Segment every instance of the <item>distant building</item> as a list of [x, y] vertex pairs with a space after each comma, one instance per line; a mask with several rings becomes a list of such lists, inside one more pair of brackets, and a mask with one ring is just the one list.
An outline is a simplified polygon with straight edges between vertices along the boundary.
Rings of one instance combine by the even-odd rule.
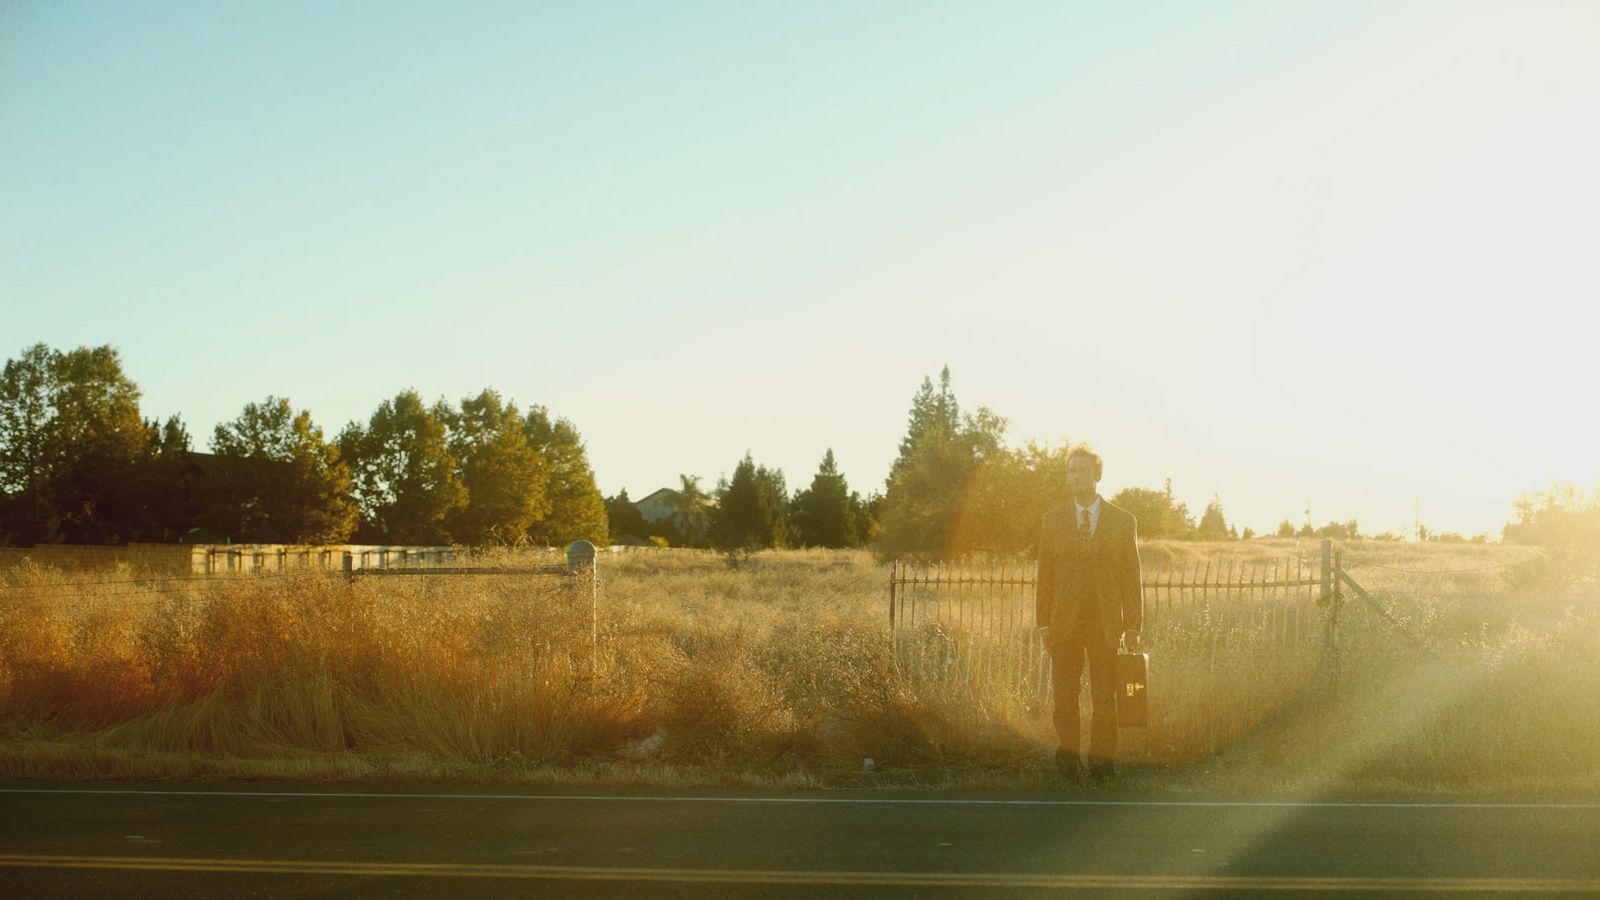
[[662, 488], [634, 503], [647, 523], [655, 524], [672, 517], [676, 512], [674, 504], [677, 492], [669, 488]]
[[710, 498], [705, 498], [700, 502], [704, 513], [695, 524], [686, 523], [684, 514], [678, 511], [676, 504], [678, 492], [670, 488], [662, 488], [635, 502], [636, 506], [647, 523], [654, 525], [665, 521], [680, 534], [689, 534], [692, 526], [694, 537], [703, 538], [709, 525], [710, 513], [717, 508], [717, 500]]

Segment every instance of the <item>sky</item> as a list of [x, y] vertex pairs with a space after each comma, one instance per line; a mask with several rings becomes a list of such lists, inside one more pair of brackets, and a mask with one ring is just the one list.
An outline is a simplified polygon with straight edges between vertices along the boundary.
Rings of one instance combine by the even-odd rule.
[[1090, 441], [1106, 458], [1102, 493], [1165, 482], [1196, 512], [1215, 495], [1239, 527], [1357, 519], [1365, 532], [1411, 527], [1497, 536], [1517, 496], [1555, 481], [1600, 482], [1600, 427], [1594, 414], [1600, 214], [1600, 4], [1586, 2], [1090, 3], [76, 3], [0, 1], [0, 355], [31, 347], [117, 346], [148, 418], [181, 415], [200, 448], [248, 402], [286, 396], [332, 435], [406, 388], [454, 402], [488, 387], [571, 420], [585, 439], [601, 491], [641, 497], [690, 473], [710, 487], [748, 452], [802, 488], [830, 447], [854, 489], [881, 492], [919, 383], [947, 365], [963, 408], [989, 407], [1009, 420], [1008, 442]]

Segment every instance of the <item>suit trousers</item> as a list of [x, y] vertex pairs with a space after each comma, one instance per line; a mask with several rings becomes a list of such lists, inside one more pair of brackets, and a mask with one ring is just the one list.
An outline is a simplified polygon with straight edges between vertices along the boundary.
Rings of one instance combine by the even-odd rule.
[[1053, 719], [1061, 748], [1069, 754], [1079, 754], [1082, 740], [1079, 703], [1084, 665], [1087, 658], [1090, 690], [1092, 703], [1089, 751], [1089, 759], [1114, 760], [1118, 743], [1116, 704], [1115, 646], [1107, 643], [1101, 627], [1099, 614], [1092, 603], [1084, 603], [1076, 620], [1052, 649], [1052, 683], [1055, 705]]

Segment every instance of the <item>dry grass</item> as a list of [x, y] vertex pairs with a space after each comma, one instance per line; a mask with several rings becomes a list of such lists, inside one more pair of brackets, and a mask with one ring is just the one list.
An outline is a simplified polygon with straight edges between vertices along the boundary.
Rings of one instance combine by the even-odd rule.
[[[908, 785], [1026, 789], [1052, 783], [1044, 763], [1054, 739], [1039, 698], [1004, 679], [948, 680], [899, 665], [886, 635], [886, 572], [865, 553], [790, 551], [736, 559], [686, 551], [603, 558], [596, 631], [584, 586], [542, 578], [331, 579], [316, 573], [204, 581], [85, 584], [109, 579], [28, 567], [7, 573], [0, 591], [0, 776], [16, 778], [268, 778], [504, 780], [597, 784]], [[1527, 563], [1518, 547], [1357, 543], [1346, 547], [1346, 563], [1401, 628], [1352, 603], [1344, 612], [1338, 692], [1329, 690], [1322, 644], [1313, 640], [1287, 651], [1245, 626], [1203, 629], [1175, 617], [1151, 621], [1153, 723], [1123, 735], [1128, 788], [1328, 791], [1385, 788], [1563, 793], [1600, 791], [1600, 653], [1600, 598], [1573, 588], [1508, 588], [1502, 568]], [[1256, 540], [1226, 545], [1149, 544], [1143, 558], [1268, 558], [1315, 546]], [[859, 774], [865, 757], [874, 758], [877, 774]]]

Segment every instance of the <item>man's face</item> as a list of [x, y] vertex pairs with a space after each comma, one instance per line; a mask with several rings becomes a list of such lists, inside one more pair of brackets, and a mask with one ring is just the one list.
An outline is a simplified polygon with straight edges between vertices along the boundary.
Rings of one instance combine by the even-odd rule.
[[1095, 463], [1091, 458], [1084, 456], [1073, 456], [1068, 459], [1066, 479], [1069, 491], [1077, 498], [1092, 497], [1097, 481], [1095, 470]]

